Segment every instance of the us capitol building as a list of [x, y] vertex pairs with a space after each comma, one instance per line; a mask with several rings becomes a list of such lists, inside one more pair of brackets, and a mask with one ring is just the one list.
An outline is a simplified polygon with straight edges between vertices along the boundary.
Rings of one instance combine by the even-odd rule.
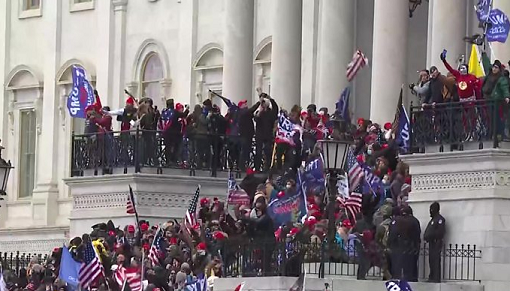
[[[115, 109], [123, 107], [125, 87], [136, 96], [151, 97], [160, 110], [168, 97], [192, 106], [209, 98], [209, 89], [237, 101], [244, 99], [255, 102], [257, 88], [269, 93], [282, 107], [290, 109], [293, 104], [325, 106], [332, 110], [342, 91], [348, 84], [345, 76], [346, 68], [356, 50], [362, 50], [370, 64], [359, 72], [352, 84], [351, 108], [355, 118], [366, 117], [380, 123], [392, 121], [401, 85], [417, 82], [417, 71], [435, 64], [444, 74], [447, 70], [440, 64], [439, 55], [446, 48], [451, 63], [463, 56], [469, 57], [468, 45], [461, 38], [480, 32], [474, 8], [476, 0], [423, 0], [410, 19], [409, 8], [417, 1], [401, 0], [6, 0], [0, 2], [0, 79], [3, 85], [0, 95], [0, 117], [3, 157], [14, 165], [0, 213], [0, 251], [13, 251], [46, 253], [69, 238], [90, 230], [91, 225], [111, 218], [121, 225], [134, 222], [124, 213], [129, 183], [134, 187], [142, 216], [156, 221], [182, 217], [197, 183], [201, 183], [204, 196], [226, 195], [226, 179], [195, 176], [179, 173], [164, 175], [148, 173], [101, 175], [85, 174], [77, 178], [71, 175], [72, 133], [83, 133], [83, 120], [70, 118], [66, 104], [72, 85], [71, 66], [76, 65], [85, 68], [88, 78], [101, 95], [103, 104]], [[444, 188], [459, 194], [472, 189], [461, 177], [472, 177], [486, 181], [472, 186], [491, 190], [508, 184], [497, 184], [497, 171], [487, 166], [482, 179], [468, 158], [465, 163], [441, 167], [441, 173], [435, 173], [423, 165], [434, 162], [449, 163], [444, 158], [422, 157], [415, 165], [410, 161], [416, 203], [414, 207], [423, 223], [428, 221], [428, 204], [431, 199], [439, 199]], [[510, 58], [510, 46], [494, 43], [492, 54], [506, 63]], [[509, 237], [498, 245], [510, 251], [510, 224], [504, 224], [497, 232]], [[494, 0], [494, 6], [510, 14], [510, 0]], [[486, 258], [510, 271], [510, 262], [497, 262], [496, 249]], [[471, 242], [490, 248], [495, 241], [472, 237]], [[450, 177], [449, 188], [439, 185], [435, 177]], [[408, 106], [414, 97], [406, 92], [405, 101]]]

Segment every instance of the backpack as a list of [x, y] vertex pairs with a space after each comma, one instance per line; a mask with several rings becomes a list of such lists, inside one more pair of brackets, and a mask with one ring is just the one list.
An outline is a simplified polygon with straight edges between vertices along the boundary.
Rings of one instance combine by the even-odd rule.
[[389, 224], [386, 224], [382, 225], [384, 228], [385, 229], [383, 237], [381, 242], [384, 247], [387, 248], [389, 247], [388, 243], [389, 235]]

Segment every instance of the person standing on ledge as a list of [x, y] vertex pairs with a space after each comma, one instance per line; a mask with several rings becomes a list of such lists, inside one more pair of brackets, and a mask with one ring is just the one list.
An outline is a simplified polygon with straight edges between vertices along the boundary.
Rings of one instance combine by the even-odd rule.
[[431, 219], [425, 231], [424, 236], [424, 240], [429, 243], [429, 265], [430, 271], [429, 278], [429, 282], [440, 283], [441, 279], [441, 251], [443, 246], [446, 229], [445, 226], [446, 222], [443, 216], [440, 215], [440, 206], [438, 202], [433, 202], [430, 206], [430, 211]]

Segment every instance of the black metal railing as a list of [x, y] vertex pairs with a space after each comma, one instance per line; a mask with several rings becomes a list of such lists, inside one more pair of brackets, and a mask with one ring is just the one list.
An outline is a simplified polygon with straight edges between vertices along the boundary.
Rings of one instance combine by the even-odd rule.
[[0, 257], [1, 265], [3, 270], [10, 270], [14, 272], [18, 276], [20, 275], [20, 271], [26, 270], [29, 266], [31, 261], [35, 258], [38, 264], [42, 264], [48, 259], [48, 255], [24, 253], [20, 253], [19, 251], [15, 253], [13, 252], [7, 253], [9, 252], [0, 253]]
[[[439, 151], [452, 150], [463, 150], [466, 143], [477, 143], [479, 149], [486, 147], [498, 147], [500, 141], [503, 139], [508, 122], [508, 107], [507, 103], [503, 101], [481, 100], [476, 101], [462, 102], [454, 102], [424, 106], [411, 106], [411, 152], [416, 153], [425, 153], [427, 146], [439, 146]], [[445, 149], [446, 146], [450, 146], [450, 149]]]
[[[304, 272], [309, 275], [316, 275], [320, 278], [327, 276], [354, 276], [372, 279], [383, 279], [383, 260], [381, 251], [377, 254], [369, 253], [358, 243], [352, 243], [344, 249], [328, 251], [326, 244], [278, 243], [253, 243], [234, 247], [230, 245], [224, 248], [222, 255], [224, 266], [224, 274], [229, 277], [297, 276]], [[474, 245], [449, 244], [444, 246], [441, 255], [441, 272], [443, 281], [477, 281], [476, 270], [477, 261], [481, 258], [481, 251]], [[417, 275], [420, 280], [428, 280], [429, 272], [428, 261], [429, 249], [427, 244], [421, 244], [420, 251], [417, 255]], [[368, 261], [360, 262], [370, 256], [369, 265], [364, 275], [358, 276], [359, 265], [364, 264]]]
[[[189, 170], [190, 175], [194, 176], [196, 170], [209, 170], [215, 177], [217, 172], [231, 170], [238, 173], [246, 168], [255, 166], [255, 145], [253, 140], [248, 141], [248, 146], [243, 146], [244, 141], [238, 136], [217, 135], [209, 134], [196, 134], [190, 137], [177, 137], [167, 136], [160, 131], [132, 130], [134, 131], [114, 132], [106, 134], [88, 134], [72, 136], [72, 155], [71, 176], [83, 176], [85, 171], [92, 171], [93, 176], [111, 173], [115, 169], [123, 169], [123, 173], [127, 173], [130, 168], [135, 172], [140, 172], [144, 168], [150, 168], [157, 169], [157, 173], [161, 173], [164, 168], [173, 168]], [[264, 158], [272, 155], [261, 154], [259, 169], [267, 169], [271, 159]], [[272, 145], [266, 145], [268, 152], [272, 153]]]

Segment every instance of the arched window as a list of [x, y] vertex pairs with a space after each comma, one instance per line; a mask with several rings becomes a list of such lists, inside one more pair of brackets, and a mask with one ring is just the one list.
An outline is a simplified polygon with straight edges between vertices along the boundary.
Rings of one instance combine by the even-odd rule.
[[161, 82], [164, 78], [163, 67], [159, 57], [156, 53], [151, 53], [147, 58], [143, 67], [142, 73], [141, 88], [141, 93], [142, 97], [148, 97], [154, 100], [158, 100], [161, 96]]

